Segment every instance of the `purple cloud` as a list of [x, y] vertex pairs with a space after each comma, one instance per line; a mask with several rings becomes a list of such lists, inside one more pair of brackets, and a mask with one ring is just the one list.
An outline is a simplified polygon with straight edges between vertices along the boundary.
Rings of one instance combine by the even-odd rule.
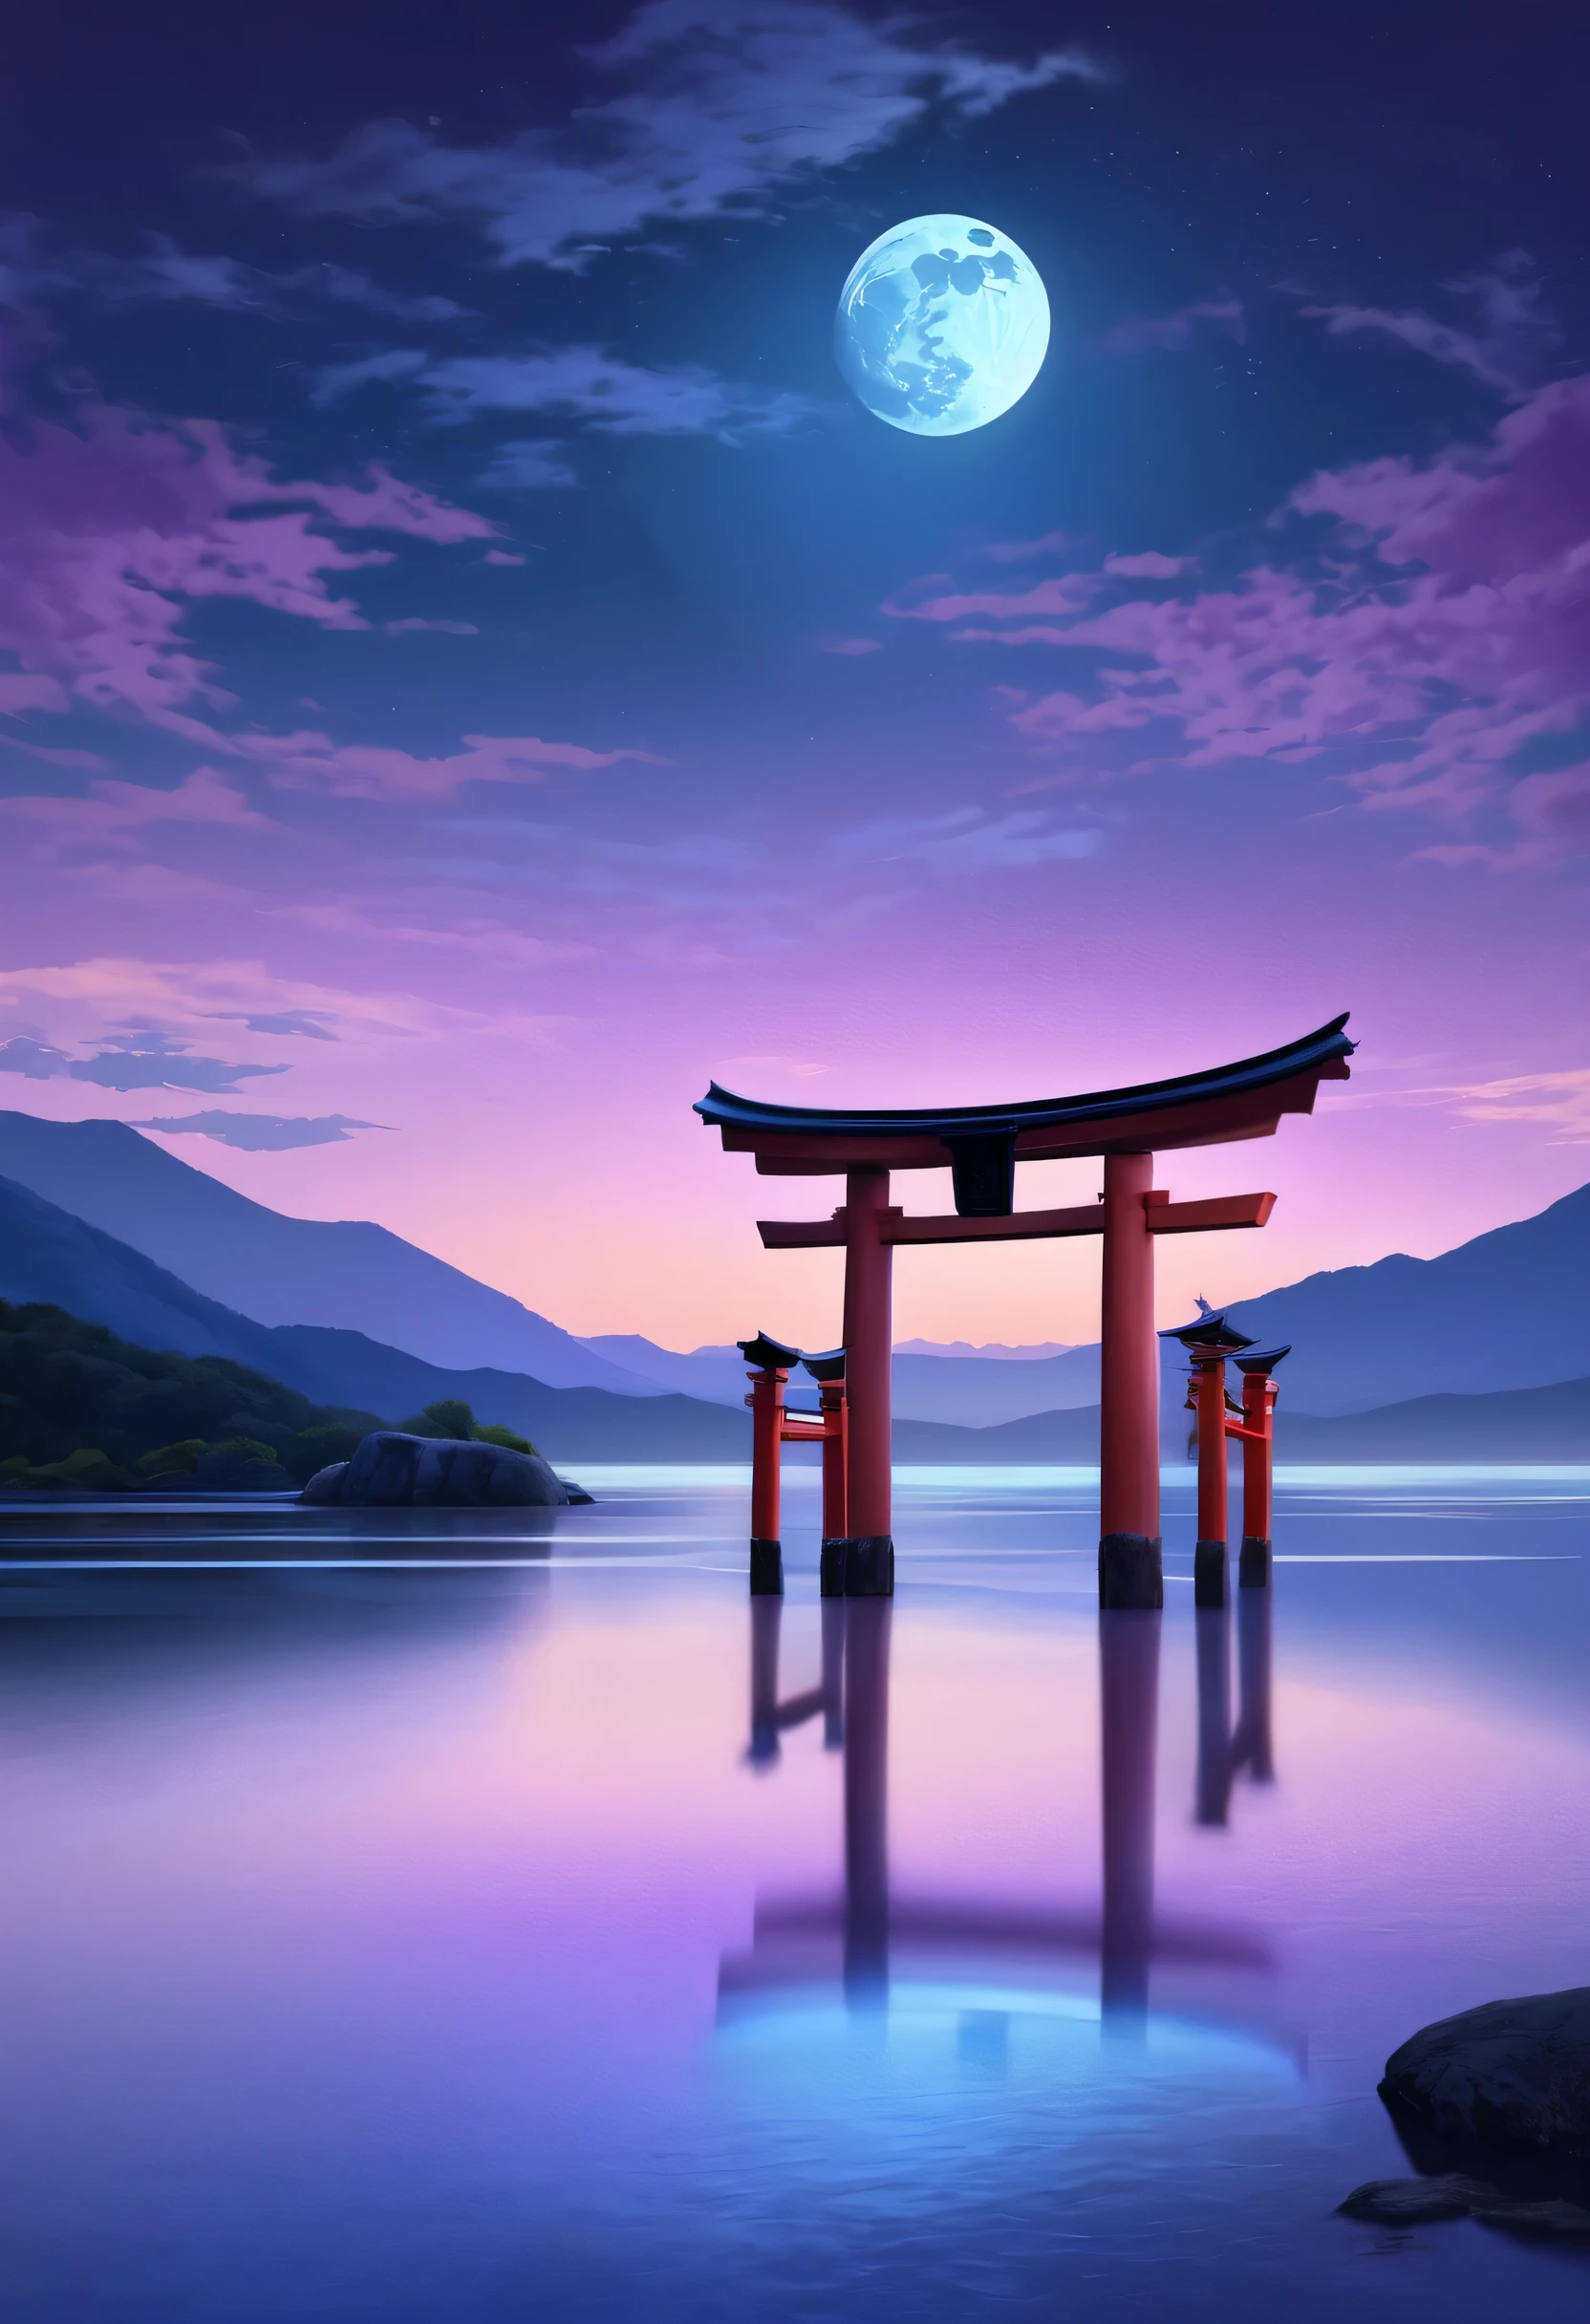
[[86, 797], [18, 795], [0, 800], [0, 812], [23, 818], [40, 828], [39, 850], [46, 858], [83, 849], [132, 854], [140, 843], [137, 835], [150, 825], [181, 823], [228, 827], [262, 831], [270, 828], [269, 822], [213, 770], [203, 767], [171, 790], [112, 780], [93, 783]]
[[1130, 554], [1113, 553], [1107, 555], [1103, 562], [1103, 572], [1117, 578], [1171, 581], [1197, 570], [1198, 559], [1192, 557], [1171, 557], [1155, 550]]
[[[898, 617], [957, 625], [976, 615], [999, 626], [957, 627], [958, 641], [1057, 645], [1097, 656], [1091, 678], [1012, 703], [1010, 722], [1030, 742], [1074, 755], [1090, 742], [1141, 731], [1150, 763], [1210, 766], [1254, 758], [1291, 764], [1328, 752], [1370, 807], [1418, 807], [1452, 818], [1509, 792], [1526, 835], [1508, 864], [1544, 863], [1585, 843], [1584, 769], [1515, 776], [1517, 755], [1545, 737], [1573, 735], [1590, 715], [1590, 636], [1585, 628], [1584, 541], [1590, 534], [1590, 375], [1540, 389], [1500, 423], [1488, 446], [1452, 448], [1426, 462], [1395, 457], [1317, 475], [1292, 495], [1280, 518], [1322, 517], [1332, 528], [1326, 579], [1315, 546], [1297, 569], [1259, 565], [1225, 590], [1098, 603], [1109, 583], [1133, 576], [1186, 582], [1195, 561], [1148, 554], [1106, 559], [1098, 573], [1066, 573], [1016, 592], [944, 591], [883, 609]], [[1447, 850], [1441, 860], [1476, 860], [1474, 850]]]
[[183, 1117], [157, 1118], [133, 1122], [130, 1127], [162, 1135], [199, 1134], [236, 1150], [247, 1151], [275, 1151], [347, 1141], [349, 1131], [391, 1127], [334, 1114], [322, 1117], [282, 1117], [212, 1109]]
[[[153, 424], [122, 409], [90, 401], [79, 408], [75, 429], [41, 420], [0, 441], [0, 642], [34, 679], [48, 679], [100, 708], [122, 710], [198, 741], [226, 747], [225, 738], [187, 709], [198, 699], [218, 709], [231, 702], [182, 635], [185, 607], [200, 598], [235, 597], [331, 630], [369, 627], [350, 598], [332, 595], [326, 576], [393, 561], [389, 549], [346, 549], [311, 527], [317, 518], [350, 530], [394, 532], [441, 545], [495, 536], [493, 525], [372, 466], [363, 485], [277, 481], [262, 460], [237, 453], [215, 421]], [[299, 505], [277, 515], [260, 512], [283, 503]], [[38, 706], [64, 707], [64, 693]]]
[[578, 272], [600, 251], [651, 226], [766, 215], [777, 191], [886, 147], [935, 110], [980, 118], [1020, 95], [1067, 79], [1097, 84], [1107, 75], [1080, 50], [1051, 51], [1023, 65], [910, 37], [918, 28], [906, 16], [870, 23], [825, 0], [647, 0], [616, 36], [583, 53], [591, 65], [625, 82], [618, 94], [583, 106], [562, 130], [526, 132], [499, 146], [449, 147], [405, 120], [376, 120], [354, 132], [331, 157], [242, 161], [224, 174], [305, 216], [341, 215], [378, 225], [462, 218], [477, 227], [504, 266], [530, 262]]
[[837, 841], [839, 852], [849, 859], [880, 864], [909, 863], [941, 876], [1026, 868], [1038, 864], [1085, 858], [1097, 853], [1102, 836], [1096, 828], [1057, 826], [1042, 810], [1015, 809], [994, 816], [976, 807], [964, 807], [936, 816], [880, 818], [855, 828]]
[[280, 1037], [300, 1037], [333, 1042], [339, 1037], [328, 1029], [333, 1020], [329, 1012], [300, 1009], [282, 1012], [253, 1012], [241, 1010], [203, 1011], [207, 1019], [220, 1022], [241, 1022], [252, 1032]]
[[121, 1091], [161, 1087], [230, 1094], [243, 1079], [278, 1074], [291, 1069], [286, 1065], [265, 1065], [227, 1063], [215, 1059], [193, 1056], [176, 1056], [161, 1051], [101, 1054], [91, 1059], [75, 1061], [68, 1067], [71, 1078]]
[[277, 787], [391, 802], [414, 802], [449, 796], [466, 782], [538, 784], [555, 770], [596, 771], [622, 762], [663, 764], [654, 754], [628, 747], [601, 753], [574, 743], [548, 742], [537, 737], [464, 736], [462, 749], [446, 756], [423, 760], [396, 746], [336, 743], [324, 732], [301, 731], [285, 737], [247, 734], [232, 738], [232, 749], [265, 770]]
[[10, 1072], [39, 1080], [56, 1077], [67, 1072], [70, 1062], [65, 1053], [24, 1034], [0, 1043], [0, 1072]]

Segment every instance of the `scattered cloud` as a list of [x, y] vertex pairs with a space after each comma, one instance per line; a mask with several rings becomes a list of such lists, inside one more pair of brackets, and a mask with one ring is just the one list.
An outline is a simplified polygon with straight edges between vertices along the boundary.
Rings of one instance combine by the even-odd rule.
[[1459, 1117], [1473, 1123], [1520, 1122], [1542, 1124], [1558, 1133], [1549, 1143], [1590, 1144], [1590, 1067], [1517, 1076], [1472, 1085], [1452, 1093]]
[[[537, 439], [515, 439], [499, 445], [482, 478], [483, 484], [499, 488], [527, 490], [568, 489], [578, 485], [580, 480], [557, 442]], [[526, 558], [488, 550], [485, 560], [490, 563], [524, 566]]]
[[1124, 579], [1171, 580], [1185, 576], [1199, 570], [1196, 557], [1172, 557], [1152, 550], [1132, 554], [1110, 553], [1104, 558], [1102, 570], [1112, 577]]
[[160, 1049], [149, 1051], [105, 1052], [89, 1059], [73, 1061], [68, 1069], [72, 1078], [124, 1092], [143, 1088], [190, 1089], [213, 1093], [234, 1092], [243, 1079], [281, 1073], [290, 1069], [287, 1065], [269, 1065], [226, 1063], [217, 1059], [189, 1055], [175, 1055]]
[[389, 548], [344, 548], [312, 526], [398, 534], [442, 545], [495, 537], [491, 522], [399, 481], [376, 464], [361, 484], [276, 480], [263, 460], [237, 452], [217, 421], [164, 422], [88, 398], [69, 427], [49, 420], [15, 425], [0, 441], [0, 500], [7, 517], [0, 542], [0, 648], [13, 656], [37, 692], [31, 706], [59, 712], [72, 697], [225, 749], [227, 740], [189, 708], [197, 701], [220, 710], [232, 702], [183, 635], [188, 607], [204, 599], [231, 596], [333, 631], [369, 628], [351, 598], [332, 594], [327, 576], [393, 561]]
[[272, 278], [283, 289], [301, 289], [340, 303], [349, 304], [399, 319], [419, 322], [443, 322], [466, 316], [475, 312], [448, 296], [433, 293], [410, 294], [388, 290], [364, 273], [325, 260]]
[[336, 1114], [319, 1117], [283, 1117], [213, 1109], [183, 1117], [171, 1117], [131, 1122], [130, 1127], [162, 1135], [199, 1134], [236, 1150], [250, 1151], [275, 1151], [349, 1141], [349, 1131], [391, 1128]]
[[408, 616], [387, 621], [382, 625], [386, 635], [398, 635], [420, 632], [429, 632], [459, 635], [476, 635], [480, 634], [478, 624], [449, 619], [436, 619], [418, 616]]
[[1560, 325], [1544, 304], [1543, 286], [1527, 252], [1516, 250], [1504, 254], [1489, 270], [1445, 282], [1441, 287], [1468, 319], [1460, 324], [1445, 321], [1420, 309], [1397, 311], [1349, 304], [1306, 303], [1300, 312], [1323, 322], [1328, 334], [1340, 337], [1369, 334], [1391, 338], [1436, 361], [1459, 368], [1511, 399], [1523, 400], [1564, 336]]
[[39, 851], [48, 858], [82, 849], [132, 852], [140, 843], [134, 835], [156, 824], [188, 823], [265, 831], [274, 827], [250, 807], [245, 796], [206, 766], [170, 789], [115, 780], [95, 782], [84, 797], [16, 795], [0, 800], [0, 811], [40, 827]]
[[[658, 371], [633, 364], [591, 343], [526, 353], [430, 358], [404, 349], [327, 369], [317, 382], [314, 399], [324, 405], [371, 383], [408, 379], [420, 389], [432, 417], [440, 424], [456, 424], [488, 412], [544, 415], [567, 420], [601, 433], [623, 435], [710, 435], [727, 442], [789, 431], [825, 408], [806, 396], [731, 381], [698, 364]], [[565, 469], [544, 477], [535, 474], [535, 456], [548, 449], [536, 443], [527, 462], [509, 463], [503, 480], [536, 484], [567, 481]]]
[[[524, 554], [512, 553], [499, 549], [486, 550], [483, 561], [487, 565], [505, 568], [522, 568], [528, 562]], [[504, 449], [513, 449], [519, 447], [504, 447]]]
[[284, 311], [279, 292], [300, 291], [407, 321], [441, 323], [474, 312], [448, 296], [432, 293], [410, 294], [388, 290], [364, 273], [325, 260], [286, 273], [273, 273], [223, 254], [189, 252], [168, 235], [154, 230], [142, 236], [143, 247], [128, 256], [71, 246], [34, 214], [13, 212], [0, 218], [0, 304], [22, 312], [54, 292], [88, 292], [109, 305], [179, 303], [199, 304], [217, 311], [279, 317]]
[[815, 641], [818, 650], [829, 655], [850, 657], [864, 656], [882, 650], [881, 641], [869, 636], [849, 636], [825, 634], [819, 635]]
[[542, 938], [481, 917], [464, 918], [448, 927], [409, 925], [379, 920], [361, 905], [349, 899], [331, 903], [274, 907], [269, 916], [290, 919], [329, 934], [457, 951], [520, 967], [538, 968], [570, 959], [591, 958], [597, 948], [587, 942], [569, 942]]
[[108, 1022], [116, 1038], [142, 1043], [144, 1057], [181, 1057], [212, 1041], [214, 1019], [226, 1012], [239, 1018], [305, 1013], [337, 1024], [341, 1040], [368, 1051], [397, 1047], [400, 1057], [419, 1040], [452, 1041], [469, 1030], [490, 1028], [516, 1039], [526, 1023], [510, 1010], [471, 1011], [426, 1000], [407, 986], [388, 992], [346, 989], [290, 976], [265, 959], [223, 957], [183, 961], [135, 958], [123, 953], [0, 970], [0, 1036], [12, 1032], [55, 1041], [63, 1048], [116, 1053], [104, 1031]]
[[434, 758], [420, 758], [397, 746], [337, 743], [321, 731], [300, 731], [285, 737], [247, 734], [231, 738], [232, 750], [267, 771], [269, 782], [282, 788], [319, 791], [330, 795], [398, 803], [449, 796], [466, 782], [538, 784], [557, 770], [593, 771], [624, 762], [650, 764], [666, 764], [654, 754], [634, 748], [595, 751], [577, 744], [544, 741], [537, 737], [464, 736], [462, 750]]
[[422, 350], [396, 348], [324, 367], [317, 377], [311, 400], [325, 407], [369, 384], [379, 384], [413, 379], [424, 371], [430, 358]]
[[1027, 562], [1051, 554], [1073, 554], [1085, 545], [1079, 538], [1059, 529], [1028, 540], [1016, 539], [985, 544], [981, 552], [986, 558], [999, 563]]
[[331, 1012], [300, 1009], [282, 1012], [262, 1012], [243, 1010], [207, 1010], [202, 1013], [208, 1019], [221, 1022], [241, 1022], [251, 1032], [279, 1037], [302, 1037], [330, 1042], [337, 1041], [338, 1036], [328, 1028], [335, 1020]]
[[31, 1079], [44, 1080], [65, 1074], [71, 1062], [64, 1052], [27, 1035], [17, 1035], [0, 1043], [0, 1071], [23, 1075]]
[[1192, 302], [1164, 316], [1129, 316], [1105, 334], [1101, 344], [1111, 353], [1128, 354], [1154, 351], [1175, 351], [1185, 347], [1199, 328], [1223, 331], [1239, 343], [1246, 342], [1246, 319], [1241, 303], [1234, 297]]
[[[1003, 620], [1029, 620], [1036, 615], [1062, 617], [1077, 614], [1092, 604], [1102, 589], [1098, 572], [1070, 572], [1046, 578], [1021, 592], [981, 591], [963, 592], [940, 589], [937, 593], [887, 600], [880, 610], [889, 617], [939, 623], [960, 621], [977, 614]], [[931, 583], [943, 583], [949, 576], [929, 576]]]
[[[936, 575], [883, 610], [896, 618], [956, 624], [957, 640], [1056, 645], [1074, 656], [1066, 686], [1009, 704], [1014, 729], [1080, 773], [1120, 771], [1123, 737], [1148, 753], [1134, 764], [1213, 766], [1255, 759], [1282, 765], [1321, 758], [1375, 809], [1418, 808], [1453, 819], [1503, 799], [1522, 831], [1517, 846], [1443, 849], [1440, 859], [1522, 868], [1557, 860], [1590, 844], [1590, 773], [1581, 761], [1555, 772], [1521, 771], [1522, 754], [1575, 738], [1590, 719], [1590, 647], [1582, 618], [1590, 564], [1590, 375], [1537, 389], [1500, 422], [1487, 445], [1451, 447], [1428, 460], [1389, 458], [1316, 475], [1296, 492], [1277, 519], [1278, 538], [1300, 518], [1323, 520], [1326, 538], [1300, 545], [1296, 563], [1262, 563], [1221, 591], [1192, 589], [1192, 561], [1150, 555], [1107, 559], [1098, 571], [1055, 575], [1021, 592], [956, 592]], [[1172, 585], [1153, 599], [1118, 592], [1133, 574]]]
[[613, 95], [584, 105], [562, 129], [528, 131], [500, 145], [453, 147], [405, 120], [375, 120], [353, 132], [330, 157], [247, 158], [223, 174], [298, 213], [389, 225], [462, 220], [475, 226], [503, 265], [535, 263], [578, 273], [599, 253], [646, 230], [720, 217], [766, 217], [779, 191], [883, 149], [933, 113], [981, 118], [1020, 95], [1068, 79], [1093, 85], [1107, 75], [1080, 49], [1052, 50], [1022, 65], [921, 37], [921, 24], [904, 15], [869, 23], [827, 0], [646, 0], [616, 36], [584, 51], [586, 62], [619, 84]]
[[1097, 828], [1058, 827], [1043, 810], [1021, 809], [991, 816], [979, 807], [965, 807], [932, 817], [877, 818], [842, 835], [837, 844], [841, 853], [859, 862], [917, 864], [941, 876], [1024, 868], [1042, 863], [1082, 859], [1097, 853], [1101, 836]]
[[[57, 713], [66, 711], [70, 705], [69, 698], [58, 680], [53, 677], [3, 671], [0, 675], [0, 715], [12, 716], [35, 709]], [[15, 739], [7, 735], [8, 742]]]

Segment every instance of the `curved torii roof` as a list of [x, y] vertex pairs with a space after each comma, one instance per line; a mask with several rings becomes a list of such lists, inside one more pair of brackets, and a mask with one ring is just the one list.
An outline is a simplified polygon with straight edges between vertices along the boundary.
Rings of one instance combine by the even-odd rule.
[[1354, 1044], [1344, 1035], [1345, 1014], [1283, 1047], [1216, 1068], [1127, 1087], [1000, 1106], [898, 1109], [833, 1109], [772, 1104], [740, 1096], [714, 1084], [694, 1108], [707, 1126], [720, 1129], [724, 1150], [755, 1152], [759, 1171], [768, 1174], [826, 1174], [858, 1167], [922, 1168], [960, 1164], [968, 1147], [999, 1147], [1016, 1161], [1196, 1146], [1272, 1134], [1282, 1113], [1311, 1111], [1320, 1079], [1346, 1079]]

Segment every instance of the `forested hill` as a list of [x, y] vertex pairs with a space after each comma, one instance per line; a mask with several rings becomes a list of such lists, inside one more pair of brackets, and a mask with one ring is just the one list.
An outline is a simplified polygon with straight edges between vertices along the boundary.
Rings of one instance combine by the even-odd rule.
[[151, 1351], [48, 1304], [14, 1305], [0, 1299], [0, 1489], [9, 1484], [122, 1489], [181, 1477], [223, 1489], [286, 1490], [333, 1461], [348, 1457], [363, 1434], [384, 1424], [371, 1413], [317, 1406], [297, 1391], [226, 1358]]

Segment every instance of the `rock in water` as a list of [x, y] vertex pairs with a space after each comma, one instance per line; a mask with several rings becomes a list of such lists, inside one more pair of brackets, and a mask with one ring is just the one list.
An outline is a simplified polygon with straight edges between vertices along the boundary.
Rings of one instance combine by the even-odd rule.
[[333, 1505], [339, 1502], [341, 1482], [350, 1465], [346, 1460], [330, 1465], [315, 1473], [308, 1481], [300, 1493], [300, 1503], [308, 1505]]
[[1472, 2204], [1470, 2215], [1483, 2225], [1500, 2227], [1514, 2234], [1532, 2237], [1590, 2241], [1590, 2209], [1557, 2197], [1548, 2200]]
[[318, 1472], [301, 1496], [310, 1505], [452, 1507], [564, 1506], [570, 1496], [546, 1461], [486, 1442], [421, 1437], [384, 1430], [366, 1436], [350, 1461]]
[[1389, 2057], [1379, 2093], [1390, 2108], [1444, 2138], [1467, 2140], [1500, 2152], [1590, 2155], [1590, 1987], [1487, 2004], [1421, 2030]]
[[1501, 2192], [1492, 2184], [1457, 2175], [1440, 2177], [1374, 2181], [1355, 2188], [1338, 2207], [1340, 2214], [1383, 2225], [1409, 2225], [1458, 2218], [1487, 2206], [1501, 2205]]

